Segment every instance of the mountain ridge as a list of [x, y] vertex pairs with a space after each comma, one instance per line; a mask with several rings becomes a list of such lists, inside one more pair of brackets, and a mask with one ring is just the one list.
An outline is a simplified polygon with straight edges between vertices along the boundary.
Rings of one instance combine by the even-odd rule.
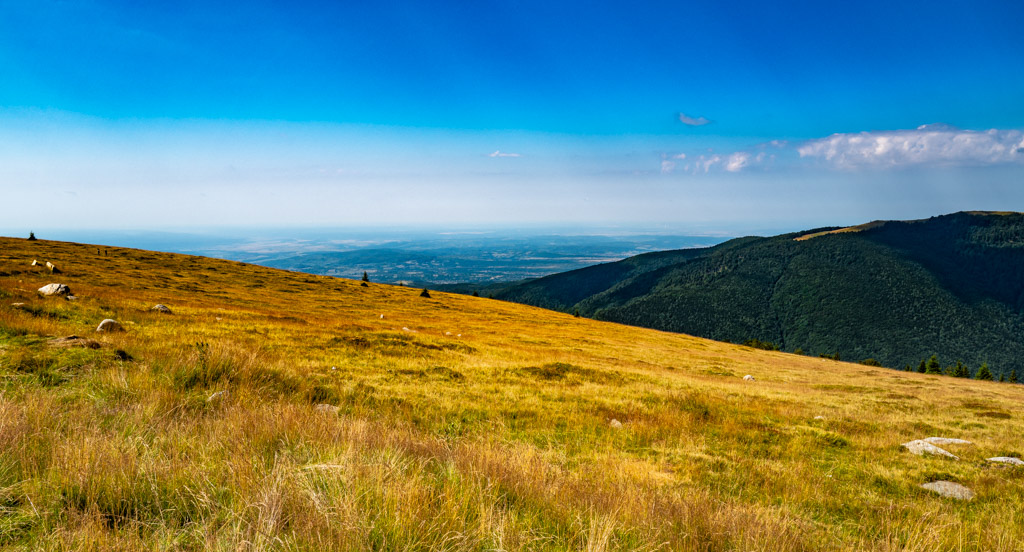
[[904, 367], [936, 353], [947, 364], [960, 359], [975, 367], [988, 361], [997, 375], [1024, 370], [1024, 287], [1024, 214], [963, 212], [915, 221], [876, 221], [852, 227], [816, 229], [773, 236], [738, 238], [710, 248], [660, 253], [669, 262], [657, 263], [644, 256], [533, 280], [501, 290], [495, 297], [606, 320], [736, 342], [754, 339], [774, 343], [789, 351], [802, 350], [811, 354], [836, 354], [855, 360], [873, 358], [890, 367]]

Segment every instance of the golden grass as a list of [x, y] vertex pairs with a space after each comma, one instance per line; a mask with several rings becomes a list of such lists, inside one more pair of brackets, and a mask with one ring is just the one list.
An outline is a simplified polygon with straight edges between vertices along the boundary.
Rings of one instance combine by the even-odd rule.
[[887, 221], [873, 221], [868, 223], [831, 230], [812, 233], [799, 236], [793, 239], [796, 241], [805, 241], [813, 238], [831, 234], [848, 233], [852, 233], [879, 227], [885, 225]]
[[[1024, 387], [915, 374], [759, 350], [674, 334], [599, 322], [504, 302], [435, 292], [426, 300], [414, 289], [291, 273], [225, 261], [149, 252], [53, 242], [0, 239], [0, 548], [43, 550], [886, 550], [1021, 550], [1024, 546], [1024, 470], [988, 464], [985, 457], [1024, 454]], [[962, 461], [910, 455], [898, 444], [932, 435], [966, 438], [976, 445], [949, 447]], [[978, 493], [970, 503], [943, 499], [917, 487], [934, 478], [960, 481]], [[46, 339], [73, 334], [99, 340], [101, 349], [50, 347]], [[77, 301], [41, 297], [34, 290], [55, 280], [72, 286]], [[116, 318], [128, 328], [122, 335], [93, 333], [100, 319]], [[28, 266], [32, 259], [52, 261], [66, 273], [54, 276]], [[149, 311], [156, 302], [171, 306], [173, 316]]]

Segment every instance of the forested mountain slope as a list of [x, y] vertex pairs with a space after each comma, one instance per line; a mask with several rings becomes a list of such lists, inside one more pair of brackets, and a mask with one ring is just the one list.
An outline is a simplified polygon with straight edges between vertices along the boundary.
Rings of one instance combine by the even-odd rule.
[[873, 358], [890, 367], [903, 367], [936, 353], [944, 364], [961, 360], [973, 368], [987, 361], [997, 376], [1024, 369], [1024, 214], [964, 212], [917, 221], [878, 222], [850, 228], [817, 230], [765, 238], [741, 238], [710, 248], [654, 253], [527, 282], [502, 291], [497, 298], [573, 312], [590, 317], [735, 342], [756, 339], [773, 343], [788, 351], [800, 349], [809, 354], [838, 354], [846, 360]]

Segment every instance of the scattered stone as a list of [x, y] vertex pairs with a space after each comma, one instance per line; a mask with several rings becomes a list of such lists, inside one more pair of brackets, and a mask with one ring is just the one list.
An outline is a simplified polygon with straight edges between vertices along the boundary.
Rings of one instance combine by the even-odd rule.
[[382, 319], [384, 319], [384, 314], [380, 314], [379, 318]]
[[156, 311], [160, 313], [167, 314], [173, 314], [170, 308], [165, 305], [161, 304], [157, 304], [150, 310]]
[[446, 331], [445, 334], [446, 336], [450, 336], [453, 334], [449, 331]]
[[991, 462], [1002, 463], [1018, 466], [1024, 465], [1024, 460], [1014, 457], [993, 457], [986, 459]]
[[340, 410], [338, 406], [336, 406], [324, 403], [320, 403], [315, 405], [315, 410], [322, 413], [329, 414], [337, 414]]
[[901, 445], [913, 454], [921, 455], [926, 454], [931, 454], [940, 456], [944, 456], [959, 460], [960, 458], [943, 449], [936, 446], [925, 440], [914, 440]]
[[46, 296], [66, 296], [71, 294], [71, 290], [67, 285], [59, 283], [50, 283], [38, 289], [38, 292]]
[[923, 440], [934, 445], [966, 444], [972, 444], [972, 442], [961, 439], [954, 438], [934, 437], [929, 437]]
[[31, 266], [39, 266], [42, 264], [38, 262], [38, 261], [34, 259], [31, 263]]
[[132, 356], [125, 351], [121, 349], [117, 349], [114, 354], [115, 359], [122, 361], [129, 362], [135, 360]]
[[753, 376], [748, 374], [749, 375], [745, 375], [743, 378], [744, 381], [756, 381], [754, 377]]
[[927, 483], [921, 485], [922, 488], [932, 491], [944, 497], [952, 498], [960, 500], [970, 500], [974, 498], [975, 494], [971, 489], [958, 483], [940, 480]]
[[824, 416], [820, 415], [814, 417], [815, 420], [825, 420], [826, 418]]
[[124, 329], [120, 323], [115, 320], [111, 319], [104, 319], [98, 326], [96, 330], [98, 332], [117, 332], [124, 331]]
[[610, 422], [610, 427], [614, 429], [621, 429], [624, 425], [616, 419], [612, 419]]
[[66, 296], [66, 299], [70, 301], [74, 301], [77, 300], [77, 296], [73, 295], [70, 295]]
[[98, 341], [80, 337], [75, 335], [65, 336], [67, 337], [56, 338], [49, 341], [49, 345], [57, 347], [80, 347], [94, 349], [98, 349], [102, 346]]
[[26, 304], [22, 302], [17, 302], [11, 304], [12, 307], [17, 308], [23, 307]]
[[217, 400], [226, 399], [230, 394], [228, 390], [221, 390], [223, 391], [218, 391], [210, 395], [206, 400], [207, 403], [209, 403]]
[[48, 261], [44, 264], [50, 272], [54, 274], [58, 274], [62, 272], [55, 266], [55, 265]]

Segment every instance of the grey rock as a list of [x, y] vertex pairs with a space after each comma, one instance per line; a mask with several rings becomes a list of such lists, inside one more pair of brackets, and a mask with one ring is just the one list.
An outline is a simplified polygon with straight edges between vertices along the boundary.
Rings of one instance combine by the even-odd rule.
[[47, 296], [66, 296], [71, 294], [71, 290], [67, 285], [59, 283], [50, 283], [38, 289], [38, 292]]
[[993, 457], [986, 459], [991, 462], [1002, 463], [1018, 466], [1024, 465], [1024, 460], [1014, 457]]
[[610, 422], [610, 427], [614, 429], [621, 429], [624, 425], [616, 419], [612, 419]]
[[214, 401], [226, 399], [230, 394], [228, 390], [221, 390], [223, 391], [218, 391], [210, 395], [206, 400], [207, 404]]
[[157, 304], [150, 310], [156, 311], [160, 313], [167, 314], [173, 314], [170, 308], [165, 305], [161, 304]]
[[931, 454], [939, 456], [944, 456], [958, 460], [960, 458], [945, 450], [934, 445], [925, 440], [916, 440], [901, 444], [902, 446], [912, 453], [919, 455], [927, 454]]
[[315, 410], [322, 413], [329, 414], [337, 414], [340, 410], [338, 406], [336, 406], [324, 403], [320, 403], [315, 405]]
[[972, 444], [972, 442], [961, 439], [954, 438], [936, 437], [929, 437], [923, 440], [934, 445], [966, 444]]
[[749, 375], [745, 375], [743, 378], [744, 381], [756, 381], [754, 377], [753, 376], [748, 374]]
[[952, 498], [960, 500], [970, 500], [974, 498], [975, 494], [971, 489], [958, 483], [947, 481], [934, 481], [920, 485], [923, 488], [932, 491], [944, 497]]
[[98, 332], [117, 332], [124, 331], [124, 329], [120, 323], [115, 320], [111, 319], [104, 319], [98, 326], [96, 330]]

